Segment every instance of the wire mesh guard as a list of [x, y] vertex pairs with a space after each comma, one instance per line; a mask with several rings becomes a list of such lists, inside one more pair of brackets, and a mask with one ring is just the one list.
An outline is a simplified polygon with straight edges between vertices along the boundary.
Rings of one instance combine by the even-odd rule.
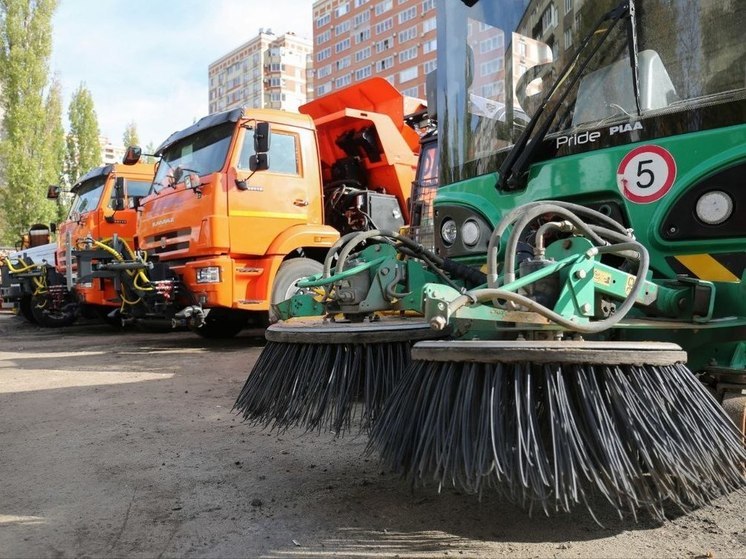
[[744, 485], [745, 452], [738, 433], [719, 406], [692, 373], [682, 363], [686, 356], [675, 344], [609, 344], [598, 342], [420, 342], [413, 347], [411, 364], [371, 432], [370, 450], [378, 450], [384, 463], [414, 483], [434, 482], [477, 494], [489, 488], [525, 508], [567, 513], [580, 504], [592, 511], [599, 495], [622, 515], [645, 509], [657, 520], [665, 518], [665, 507], [673, 505], [685, 511]]

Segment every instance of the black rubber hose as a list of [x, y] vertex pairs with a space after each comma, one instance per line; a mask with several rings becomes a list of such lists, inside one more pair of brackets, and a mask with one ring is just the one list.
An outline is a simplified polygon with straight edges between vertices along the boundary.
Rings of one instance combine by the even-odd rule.
[[487, 283], [487, 276], [477, 268], [465, 265], [453, 260], [445, 258], [442, 263], [442, 268], [453, 277], [457, 277], [465, 280], [466, 282], [476, 286], [482, 285]]

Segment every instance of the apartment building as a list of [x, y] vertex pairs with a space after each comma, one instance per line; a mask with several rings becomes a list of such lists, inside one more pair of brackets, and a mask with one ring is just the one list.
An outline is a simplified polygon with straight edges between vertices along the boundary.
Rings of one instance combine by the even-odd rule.
[[313, 5], [314, 86], [313, 95], [317, 97], [375, 75], [383, 77], [405, 94], [425, 99], [426, 75], [436, 67], [436, 35], [435, 0], [317, 0]]
[[125, 146], [117, 145], [110, 141], [110, 139], [106, 137], [99, 137], [99, 142], [101, 150], [101, 164], [105, 165], [117, 163], [121, 163], [125, 152]]
[[295, 111], [309, 99], [313, 84], [311, 69], [312, 42], [291, 32], [277, 36], [269, 29], [259, 29], [258, 35], [210, 64], [208, 68], [209, 92], [209, 113], [215, 113], [242, 106], [258, 108], [270, 108]]

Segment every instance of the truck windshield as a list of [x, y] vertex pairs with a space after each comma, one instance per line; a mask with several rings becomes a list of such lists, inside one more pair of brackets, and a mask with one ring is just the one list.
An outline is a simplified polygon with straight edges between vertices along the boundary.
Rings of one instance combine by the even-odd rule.
[[201, 176], [219, 171], [225, 163], [232, 135], [236, 125], [232, 121], [199, 132], [181, 140], [166, 148], [162, 153], [153, 182], [153, 191], [158, 192], [165, 187], [173, 185], [173, 174], [176, 167], [194, 172]]
[[107, 175], [93, 178], [81, 184], [75, 191], [75, 195], [70, 208], [69, 219], [77, 220], [77, 216], [95, 209], [98, 205], [106, 183]]
[[[746, 43], [742, 39], [742, 29], [746, 21], [746, 12], [729, 9], [730, 3], [704, 0], [636, 0], [636, 17], [641, 114], [637, 115], [626, 23], [622, 20], [603, 43], [558, 110], [539, 159], [595, 149], [630, 141], [631, 135], [615, 134], [631, 122], [638, 133], [635, 140], [671, 135], [742, 123], [746, 114]], [[460, 1], [438, 0], [438, 47], [437, 95], [441, 145], [441, 181], [447, 184], [494, 171], [518, 137], [582, 39], [591, 32], [602, 15], [618, 5], [618, 0], [579, 1], [555, 0], [482, 0], [470, 8]], [[601, 138], [590, 146], [556, 139], [598, 129]]]

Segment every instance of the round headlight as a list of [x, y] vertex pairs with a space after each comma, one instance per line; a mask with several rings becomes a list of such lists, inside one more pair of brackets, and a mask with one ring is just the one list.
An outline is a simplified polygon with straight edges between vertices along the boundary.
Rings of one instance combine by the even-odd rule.
[[479, 226], [477, 222], [471, 219], [465, 221], [461, 227], [461, 231], [462, 239], [463, 243], [468, 246], [472, 246], [476, 245], [480, 238], [480, 234], [481, 234]]
[[449, 245], [453, 244], [457, 237], [458, 230], [455, 221], [451, 219], [446, 219], [441, 226], [441, 236], [444, 242]]
[[728, 219], [732, 214], [734, 205], [732, 199], [728, 193], [717, 190], [704, 193], [698, 200], [696, 204], [696, 214], [699, 220], [708, 225], [717, 225], [722, 223]]

